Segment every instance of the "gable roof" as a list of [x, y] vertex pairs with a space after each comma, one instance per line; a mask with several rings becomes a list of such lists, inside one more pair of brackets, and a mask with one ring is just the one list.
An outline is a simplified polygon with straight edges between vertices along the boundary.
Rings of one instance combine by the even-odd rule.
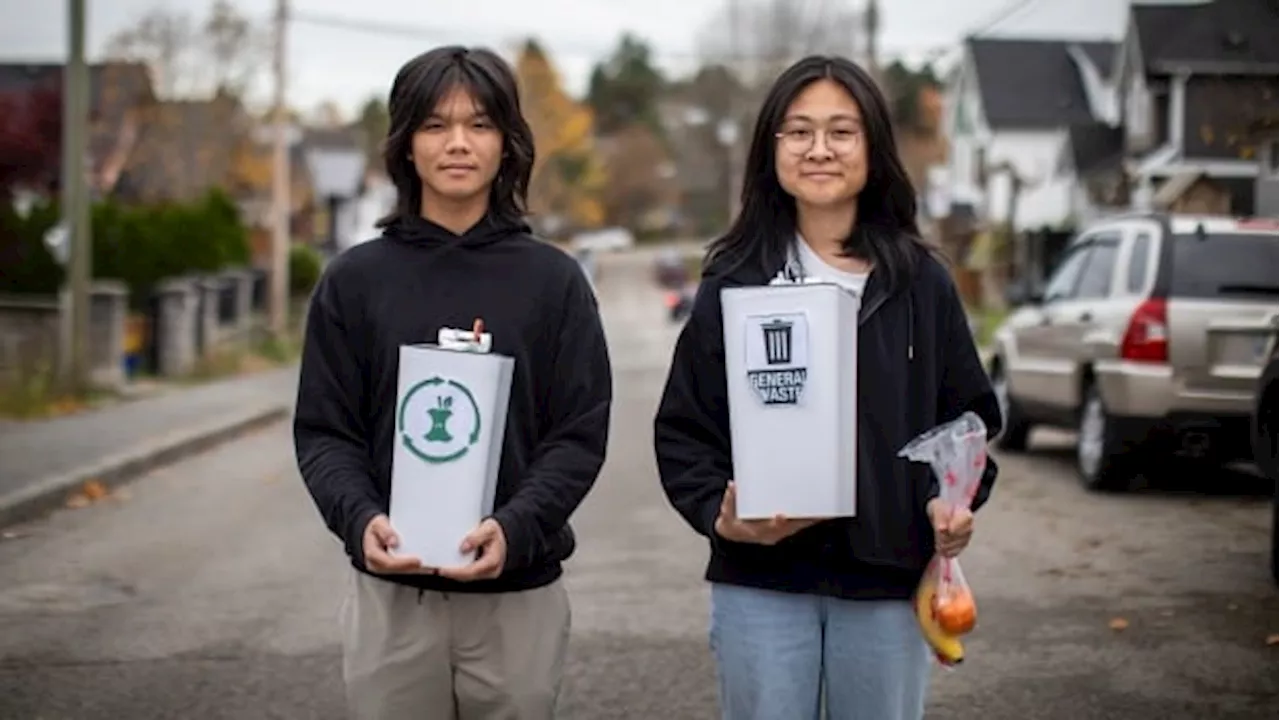
[[236, 142], [246, 133], [243, 106], [235, 99], [224, 95], [207, 100], [174, 100], [159, 102], [151, 107], [140, 130], [140, 140], [117, 184], [116, 193], [138, 200], [192, 199], [214, 186], [224, 184], [235, 161]]
[[[112, 62], [89, 64], [90, 108], [97, 115], [115, 115], [123, 107], [130, 107], [149, 103], [155, 100], [149, 72], [142, 63]], [[0, 63], [0, 92], [22, 92], [39, 87], [60, 88], [64, 72], [64, 65], [60, 63]]]
[[1035, 40], [996, 38], [969, 38], [966, 42], [977, 78], [983, 111], [988, 126], [994, 129], [1030, 129], [1049, 128], [1088, 123], [1094, 120], [1080, 74], [1068, 50], [1073, 45], [1080, 48], [1097, 66], [1103, 77], [1109, 76], [1115, 52], [1115, 43], [1106, 41]]
[[1090, 123], [1086, 124], [1073, 125], [1068, 129], [1066, 145], [1064, 149], [1068, 154], [1067, 158], [1072, 168], [1081, 175], [1119, 168], [1123, 159], [1124, 149], [1124, 130], [1104, 123]]
[[1149, 74], [1168, 74], [1180, 69], [1198, 72], [1229, 74], [1275, 73], [1277, 69], [1277, 4], [1275, 0], [1214, 0], [1200, 4], [1166, 5], [1134, 5], [1131, 10], [1132, 29], [1136, 34], [1144, 67]]

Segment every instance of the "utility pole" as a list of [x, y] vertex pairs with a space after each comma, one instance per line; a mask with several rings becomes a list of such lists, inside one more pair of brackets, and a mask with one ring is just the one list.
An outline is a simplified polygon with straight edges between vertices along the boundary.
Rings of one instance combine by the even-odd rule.
[[879, 65], [878, 36], [880, 28], [880, 14], [877, 0], [869, 0], [864, 14], [864, 29], [866, 36], [866, 54], [867, 70], [877, 83], [881, 83], [882, 79]]
[[722, 133], [726, 147], [727, 156], [728, 194], [727, 200], [728, 224], [726, 228], [734, 223], [739, 211], [741, 191], [739, 152], [742, 134], [741, 129], [742, 118], [740, 93], [746, 90], [746, 80], [742, 70], [740, 25], [741, 17], [741, 0], [727, 0], [728, 6], [729, 42], [729, 61], [727, 65], [738, 85], [737, 90], [730, 95], [728, 106], [729, 115], [727, 124]]
[[274, 98], [272, 116], [273, 126], [272, 225], [269, 317], [271, 332], [277, 338], [283, 337], [287, 328], [289, 293], [288, 263], [290, 240], [290, 186], [288, 152], [289, 121], [286, 105], [286, 60], [287, 0], [276, 0], [273, 53]]
[[69, 361], [63, 365], [68, 374], [65, 378], [71, 390], [80, 391], [87, 389], [89, 379], [88, 338], [92, 240], [91, 235], [86, 169], [89, 98], [89, 79], [85, 56], [86, 0], [68, 0], [68, 48], [62, 88], [62, 216], [67, 235], [69, 266], [64, 293], [64, 311], [69, 310], [66, 347], [69, 351]]

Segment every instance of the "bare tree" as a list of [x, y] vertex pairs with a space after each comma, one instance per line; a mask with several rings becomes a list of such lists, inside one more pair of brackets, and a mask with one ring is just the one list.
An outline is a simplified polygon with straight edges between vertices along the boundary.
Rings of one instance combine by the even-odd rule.
[[269, 55], [271, 38], [266, 31], [255, 28], [247, 17], [241, 14], [229, 0], [215, 0], [203, 26], [203, 49], [209, 60], [213, 74], [212, 83], [215, 91], [243, 97], [254, 78], [263, 66]]
[[166, 7], [156, 7], [142, 15], [133, 25], [118, 32], [107, 41], [106, 54], [109, 59], [144, 62], [150, 69], [157, 95], [164, 99], [220, 94], [243, 97], [263, 65], [269, 49], [269, 37], [238, 10], [232, 0], [213, 0], [204, 21], [197, 23], [188, 11]]
[[807, 54], [818, 53], [836, 54], [853, 57], [859, 48], [862, 29], [861, 14], [851, 0], [725, 0], [700, 35], [704, 64], [720, 63], [732, 68], [744, 83], [758, 91], [767, 86], [786, 66]]
[[109, 59], [143, 62], [151, 69], [153, 85], [159, 97], [168, 98], [195, 91], [190, 85], [191, 53], [195, 32], [191, 17], [187, 13], [159, 7], [147, 12], [133, 25], [117, 32], [107, 40], [106, 54]]
[[742, 91], [733, 95], [726, 115], [717, 125], [728, 131], [717, 139], [725, 146], [729, 217], [737, 213], [741, 170], [746, 148], [745, 138], [751, 131], [753, 109], [758, 107], [767, 88], [786, 67], [805, 55], [816, 53], [855, 56], [863, 26], [861, 12], [853, 7], [854, 0], [725, 0], [701, 33], [699, 45], [703, 50], [702, 65], [720, 64], [739, 80]]

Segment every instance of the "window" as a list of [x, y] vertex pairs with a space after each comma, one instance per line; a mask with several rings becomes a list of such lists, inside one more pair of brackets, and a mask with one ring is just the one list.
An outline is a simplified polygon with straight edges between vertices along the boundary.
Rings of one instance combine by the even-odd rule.
[[1127, 271], [1125, 288], [1128, 293], [1138, 294], [1145, 290], [1149, 263], [1150, 247], [1152, 242], [1150, 233], [1144, 232], [1135, 237], [1132, 244]]
[[1253, 234], [1207, 233], [1202, 236], [1195, 234], [1174, 236], [1170, 296], [1182, 298], [1208, 298], [1275, 299], [1278, 295], [1277, 266], [1280, 262], [1280, 247], [1276, 235]]
[[1067, 298], [1072, 296], [1092, 246], [1088, 243], [1082, 243], [1070, 249], [1047, 283], [1043, 296], [1046, 303]]
[[1085, 299], [1097, 299], [1109, 297], [1119, 249], [1118, 237], [1106, 236], [1097, 240], [1093, 245], [1093, 249], [1083, 270], [1074, 297]]

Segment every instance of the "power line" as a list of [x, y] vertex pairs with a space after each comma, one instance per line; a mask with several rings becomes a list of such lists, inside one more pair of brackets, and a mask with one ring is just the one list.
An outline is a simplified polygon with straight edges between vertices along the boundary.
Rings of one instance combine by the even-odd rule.
[[[388, 37], [397, 37], [420, 42], [427, 39], [435, 39], [441, 42], [453, 42], [465, 37], [474, 37], [471, 32], [453, 28], [419, 26], [369, 20], [329, 14], [295, 10], [289, 15], [292, 24]], [[702, 53], [665, 49], [653, 49], [651, 56], [658, 60], [680, 61], [701, 63], [714, 61], [739, 62], [773, 59], [768, 54], [737, 51], [729, 53]], [[613, 53], [614, 47], [585, 43], [575, 40], [557, 40], [553, 43], [558, 53], [604, 59]], [[922, 46], [920, 47], [890, 49], [898, 54], [914, 53], [934, 55], [946, 46]], [[500, 42], [506, 42], [515, 37], [534, 37], [536, 32], [512, 29]]]
[[966, 36], [972, 37], [988, 32], [1000, 24], [1010, 19], [1041, 0], [1014, 0], [995, 12], [975, 28], [967, 32]]

